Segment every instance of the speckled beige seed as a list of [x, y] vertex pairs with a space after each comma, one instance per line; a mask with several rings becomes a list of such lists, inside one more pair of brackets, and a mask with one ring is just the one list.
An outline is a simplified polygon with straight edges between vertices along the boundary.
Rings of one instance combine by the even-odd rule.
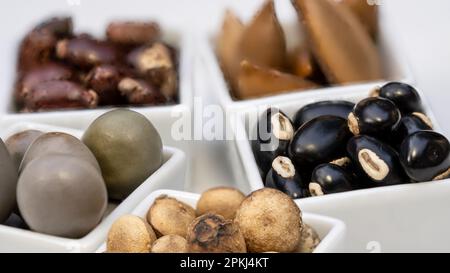
[[313, 228], [308, 225], [304, 223], [302, 227], [300, 243], [299, 243], [295, 252], [300, 253], [312, 253], [315, 249], [320, 243], [321, 241], [317, 233]]
[[231, 220], [234, 219], [236, 212], [242, 202], [245, 198], [245, 195], [237, 189], [229, 187], [217, 187], [206, 191], [202, 194], [197, 204], [196, 212], [198, 216], [208, 213], [212, 213], [220, 215], [227, 219]]
[[188, 228], [187, 241], [188, 252], [193, 253], [246, 253], [247, 251], [245, 240], [236, 223], [231, 220], [227, 220], [220, 215], [208, 213], [195, 219]]
[[187, 251], [187, 243], [186, 239], [178, 235], [172, 235], [174, 234], [170, 235], [167, 235], [160, 238], [156, 240], [153, 244], [151, 248], [151, 253], [186, 253]]
[[111, 227], [108, 234], [107, 245], [107, 252], [134, 253], [149, 253], [151, 246], [156, 239], [156, 236], [150, 225], [147, 224], [143, 218], [131, 215], [125, 215], [116, 220]]
[[196, 218], [195, 210], [190, 206], [173, 198], [166, 196], [161, 196], [156, 199], [152, 206], [150, 208], [147, 214], [147, 220], [159, 236], [174, 234], [181, 236], [185, 238], [189, 224]]
[[268, 188], [265, 188], [254, 192], [247, 197], [242, 203], [237, 212], [235, 220], [244, 236], [247, 246], [248, 252], [290, 252], [294, 251], [300, 241], [302, 220], [301, 217], [301, 211], [291, 198], [285, 194], [277, 190]]

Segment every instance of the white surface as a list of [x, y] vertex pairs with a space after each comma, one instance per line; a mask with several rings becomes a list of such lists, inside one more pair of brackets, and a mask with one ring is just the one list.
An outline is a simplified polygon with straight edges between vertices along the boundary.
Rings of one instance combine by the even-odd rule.
[[[303, 213], [302, 218], [306, 224], [310, 225], [311, 227], [315, 229], [322, 241], [317, 247], [314, 252], [319, 253], [333, 252], [340, 248], [345, 236], [345, 225], [342, 221], [328, 217], [317, 215], [315, 214]], [[152, 193], [133, 210], [131, 214], [141, 217], [145, 219], [148, 211], [152, 204], [154, 203], [155, 199], [162, 195], [170, 196], [195, 208], [200, 195], [191, 193], [169, 190], [160, 190]], [[96, 252], [102, 253], [106, 251], [106, 244], [104, 243]]]
[[[41, 234], [26, 230], [0, 225], [0, 252], [90, 252], [95, 250], [105, 239], [110, 225], [120, 216], [130, 212], [146, 197], [155, 190], [163, 188], [180, 189], [184, 188], [184, 180], [186, 167], [185, 162], [185, 154], [181, 151], [177, 149], [165, 146], [163, 150], [164, 161], [163, 165], [148, 178], [134, 191], [105, 217], [97, 227], [84, 237], [80, 239], [70, 239]], [[84, 132], [70, 129], [31, 123], [18, 123], [3, 130], [0, 134], [3, 140], [14, 134], [29, 129], [34, 129], [46, 132], [64, 132], [80, 138]]]

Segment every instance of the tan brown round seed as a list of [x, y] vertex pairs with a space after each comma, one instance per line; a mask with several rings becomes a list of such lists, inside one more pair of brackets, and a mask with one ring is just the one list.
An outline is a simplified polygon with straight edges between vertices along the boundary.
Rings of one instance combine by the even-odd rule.
[[206, 191], [202, 194], [197, 204], [196, 212], [198, 216], [208, 213], [212, 213], [220, 215], [227, 219], [231, 220], [234, 219], [236, 212], [242, 202], [245, 198], [244, 194], [238, 190], [230, 187], [217, 187]]
[[151, 246], [156, 239], [156, 236], [151, 226], [146, 223], [144, 219], [133, 215], [125, 215], [116, 220], [109, 230], [107, 241], [107, 252], [136, 253], [149, 253]]
[[161, 236], [173, 234], [181, 236], [186, 237], [187, 229], [189, 225], [196, 217], [195, 210], [190, 206], [173, 198], [166, 196], [161, 196], [156, 199], [152, 206], [150, 208], [147, 214], [147, 219], [150, 224], [158, 235]]
[[246, 253], [247, 251], [244, 238], [237, 225], [232, 220], [227, 220], [220, 215], [212, 214], [206, 214], [195, 219], [189, 227], [187, 236], [188, 248], [188, 252], [193, 253]]
[[248, 252], [290, 252], [294, 251], [300, 241], [302, 220], [301, 217], [301, 211], [291, 198], [280, 191], [268, 188], [265, 188], [254, 192], [247, 197], [242, 203], [236, 214], [235, 220], [244, 236], [247, 246]]
[[167, 235], [160, 238], [156, 240], [153, 244], [151, 248], [151, 253], [186, 253], [187, 251], [187, 243], [186, 239], [178, 235], [172, 235], [174, 234], [170, 235]]

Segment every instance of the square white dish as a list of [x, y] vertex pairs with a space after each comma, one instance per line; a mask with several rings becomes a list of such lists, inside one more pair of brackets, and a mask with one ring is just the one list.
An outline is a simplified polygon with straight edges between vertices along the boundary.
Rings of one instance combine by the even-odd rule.
[[[83, 130], [96, 118], [112, 108], [103, 108], [80, 110], [53, 111], [34, 113], [17, 113], [13, 106], [13, 98], [12, 94], [16, 77], [16, 65], [18, 48], [19, 44], [28, 31], [41, 21], [53, 16], [61, 16], [68, 15], [72, 16], [76, 33], [84, 32], [91, 33], [97, 37], [104, 37], [105, 28], [109, 22], [117, 19], [130, 20], [153, 20], [160, 24], [163, 36], [162, 40], [172, 45], [178, 49], [179, 97], [179, 104], [163, 106], [139, 107], [128, 107], [131, 109], [141, 113], [151, 120], [160, 133], [165, 145], [173, 146], [182, 145], [179, 141], [173, 140], [171, 132], [171, 125], [183, 115], [190, 115], [193, 94], [191, 85], [192, 71], [191, 67], [193, 58], [192, 38], [188, 26], [183, 27], [175, 20], [159, 13], [157, 9], [150, 9], [159, 3], [139, 1], [135, 3], [102, 0], [94, 1], [66, 1], [45, 0], [37, 5], [41, 8], [36, 8], [33, 4], [24, 2], [8, 5], [9, 12], [3, 13], [2, 22], [15, 22], [13, 27], [6, 23], [0, 24], [0, 30], [3, 36], [0, 46], [0, 58], [2, 62], [0, 66], [0, 117], [6, 125], [22, 121], [43, 123], [57, 126], [74, 128]], [[16, 14], [20, 11], [22, 20], [16, 20]]]
[[[323, 91], [319, 91], [315, 93], [310, 93], [306, 95], [301, 99], [269, 104], [262, 103], [237, 112], [236, 117], [232, 119], [238, 151], [244, 166], [245, 173], [250, 185], [251, 190], [256, 190], [263, 187], [263, 182], [258, 169], [249, 141], [249, 139], [256, 125], [257, 119], [262, 112], [269, 107], [276, 107], [285, 113], [288, 117], [292, 118], [296, 111], [308, 104], [328, 100], [346, 100], [355, 103], [367, 97], [369, 93], [377, 85], [373, 85], [367, 88], [366, 92], [356, 91], [352, 89], [345, 90]], [[418, 91], [422, 99], [424, 110], [432, 122], [435, 130], [439, 132], [440, 128], [437, 121], [427, 103], [426, 98], [422, 92]], [[320, 199], [319, 196], [314, 198]]]
[[[450, 203], [447, 197], [450, 190], [450, 180], [384, 187], [346, 192], [296, 200], [296, 203], [306, 211], [334, 217], [343, 220], [351, 237], [340, 251], [357, 252], [386, 252], [409, 251], [450, 251], [450, 244], [446, 238], [444, 231], [450, 227], [450, 222], [447, 217], [442, 217], [442, 211], [435, 209], [449, 207]], [[290, 117], [294, 115], [296, 111], [307, 104], [325, 100], [345, 100], [356, 102], [366, 97], [370, 89], [363, 93], [349, 89], [338, 92], [319, 92], [295, 101], [288, 101], [266, 105], [261, 105], [238, 112], [235, 124], [236, 143], [247, 180], [252, 191], [264, 186], [248, 139], [249, 135], [256, 125], [256, 120], [247, 118], [257, 110], [261, 111], [270, 106], [278, 107]], [[422, 91], [418, 90], [423, 102], [424, 110], [431, 120], [436, 131], [440, 131], [439, 125], [427, 102], [426, 97]], [[418, 219], [418, 215], [423, 216], [424, 220]]]
[[[152, 192], [160, 188], [183, 189], [186, 169], [186, 157], [183, 152], [175, 148], [164, 146], [163, 149], [164, 163], [159, 169], [148, 178], [132, 193], [118, 205], [110, 204], [112, 209], [109, 214], [104, 216], [104, 218], [100, 224], [88, 234], [84, 237], [79, 239], [71, 239], [42, 234], [35, 232], [2, 225], [0, 225], [0, 252], [92, 252], [103, 242], [110, 226], [116, 219], [122, 215], [130, 212], [146, 197]], [[44, 132], [64, 132], [72, 135], [78, 138], [82, 137], [83, 131], [34, 123], [24, 123], [18, 123], [1, 131], [0, 135], [4, 140], [13, 134], [24, 130], [31, 129], [40, 130]]]
[[[213, 33], [199, 37], [199, 48], [204, 65], [207, 69], [213, 86], [212, 90], [219, 99], [222, 106], [226, 108], [241, 109], [251, 105], [272, 103], [282, 101], [295, 100], [310, 96], [310, 93], [314, 93], [322, 91], [333, 92], [351, 89], [355, 91], [364, 92], [367, 88], [376, 84], [381, 84], [387, 81], [399, 81], [412, 84], [414, 80], [408, 61], [402, 49], [402, 43], [401, 36], [394, 24], [388, 9], [383, 5], [379, 5], [379, 35], [378, 46], [382, 59], [385, 80], [376, 81], [361, 83], [351, 83], [344, 85], [339, 85], [331, 86], [310, 90], [294, 91], [281, 94], [252, 99], [240, 100], [236, 100], [232, 97], [227, 83], [223, 75], [216, 53], [216, 38], [219, 32], [219, 28]], [[302, 37], [292, 37], [299, 36], [297, 16], [289, 1], [283, 2], [276, 2], [276, 10], [280, 23], [284, 30], [287, 41], [288, 49], [292, 41], [289, 40], [302, 40]], [[247, 23], [250, 20], [242, 20]]]
[[[303, 212], [302, 217], [305, 223], [309, 225], [315, 229], [321, 239], [321, 243], [317, 247], [313, 253], [327, 253], [334, 252], [339, 249], [344, 240], [346, 227], [342, 221], [328, 217]], [[192, 193], [169, 190], [159, 190], [152, 193], [146, 198], [133, 210], [131, 214], [145, 218], [148, 210], [157, 198], [162, 195], [170, 196], [195, 208], [200, 195]], [[101, 253], [106, 251], [106, 243], [103, 243], [96, 252]]]

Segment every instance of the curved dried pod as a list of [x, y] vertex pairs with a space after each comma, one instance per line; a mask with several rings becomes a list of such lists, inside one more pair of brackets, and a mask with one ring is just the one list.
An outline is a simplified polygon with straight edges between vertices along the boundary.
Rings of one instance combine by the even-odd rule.
[[222, 24], [221, 31], [219, 35], [217, 40], [217, 44], [216, 48], [218, 57], [220, 63], [224, 74], [229, 83], [233, 89], [237, 89], [237, 77], [238, 77], [240, 61], [239, 44], [242, 34], [244, 30], [244, 25], [236, 16], [231, 10], [227, 10]]
[[294, 5], [301, 17], [311, 43], [311, 48], [329, 82], [339, 84], [353, 82], [361, 82], [379, 79], [383, 76], [382, 72], [381, 57], [375, 44], [365, 27], [349, 9], [331, 0], [292, 0]]
[[282, 70], [286, 65], [286, 43], [284, 34], [275, 12], [275, 9], [273, 0], [269, 0], [265, 4], [243, 31], [239, 46], [242, 59], [247, 59], [253, 63], [260, 65]]
[[257, 65], [246, 60], [241, 62], [238, 81], [239, 87], [235, 92], [235, 96], [240, 99], [246, 99], [265, 96], [282, 93], [286, 93], [290, 91], [294, 91], [317, 88], [319, 86], [312, 82], [293, 75], [289, 74], [273, 69]]
[[367, 30], [373, 39], [376, 40], [378, 33], [378, 6], [375, 4], [369, 4], [369, 1], [353, 0], [335, 0], [335, 1], [344, 5], [348, 7], [358, 18]]
[[188, 228], [187, 236], [188, 248], [188, 252], [195, 253], [245, 253], [247, 252], [245, 240], [237, 225], [232, 220], [225, 220], [222, 216], [213, 214], [206, 214], [195, 219]]

